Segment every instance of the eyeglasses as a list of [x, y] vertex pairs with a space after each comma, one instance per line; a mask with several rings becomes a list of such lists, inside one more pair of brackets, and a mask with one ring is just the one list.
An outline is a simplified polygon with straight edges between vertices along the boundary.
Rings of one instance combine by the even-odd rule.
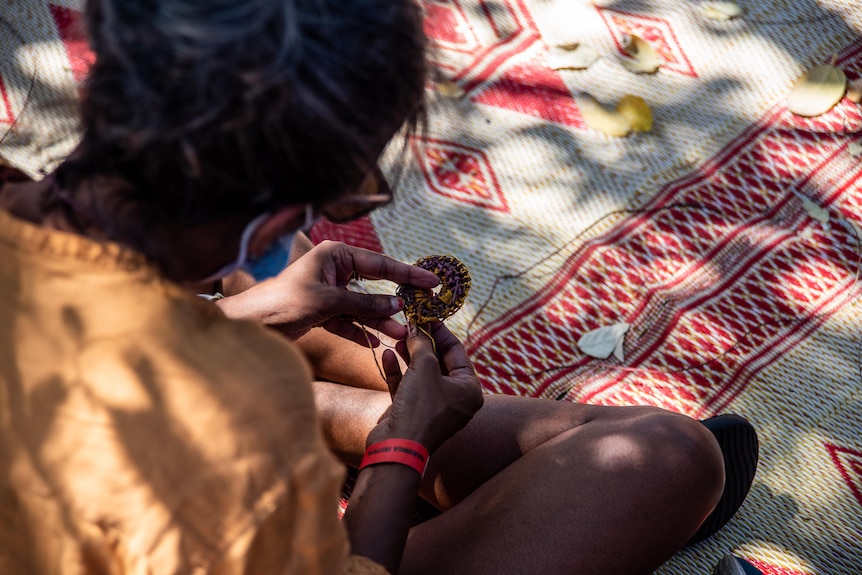
[[322, 213], [328, 220], [334, 223], [346, 223], [361, 218], [377, 208], [387, 205], [393, 200], [393, 194], [385, 177], [379, 167], [375, 167], [362, 182], [356, 192], [328, 203], [323, 208]]

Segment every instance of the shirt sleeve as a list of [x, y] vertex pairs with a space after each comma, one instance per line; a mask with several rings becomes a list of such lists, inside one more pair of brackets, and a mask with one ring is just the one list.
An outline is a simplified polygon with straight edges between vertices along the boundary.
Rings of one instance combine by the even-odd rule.
[[266, 501], [266, 494], [258, 506], [259, 520], [235, 539], [224, 559], [214, 571], [214, 575], [326, 575], [340, 573], [344, 575], [388, 575], [387, 569], [364, 557], [350, 555], [347, 535], [335, 511], [335, 503], [342, 475], [333, 469], [328, 457], [320, 458], [310, 455], [285, 474], [289, 478], [279, 493], [276, 501]]
[[342, 575], [389, 575], [388, 571], [378, 564], [367, 558], [353, 555], [349, 557], [345, 568]]
[[[246, 345], [253, 341], [256, 355], [262, 359], [255, 368], [262, 370], [257, 377], [246, 379], [241, 387], [242, 395], [232, 397], [234, 405], [245, 402], [254, 415], [242, 418], [252, 423], [254, 433], [243, 444], [256, 444], [254, 463], [250, 468], [255, 480], [236, 479], [255, 492], [255, 500], [247, 507], [249, 521], [228, 543], [228, 550], [220, 566], [213, 572], [219, 575], [330, 575], [334, 574], [383, 575], [388, 573], [383, 567], [366, 558], [351, 556], [346, 531], [337, 514], [337, 506], [346, 469], [332, 456], [320, 431], [310, 383], [312, 374], [295, 347], [267, 332], [256, 337], [250, 332], [243, 336]], [[276, 383], [266, 384], [266, 373], [273, 374]], [[256, 462], [262, 465], [263, 471], [254, 470]], [[253, 367], [249, 365], [244, 373], [250, 373]]]

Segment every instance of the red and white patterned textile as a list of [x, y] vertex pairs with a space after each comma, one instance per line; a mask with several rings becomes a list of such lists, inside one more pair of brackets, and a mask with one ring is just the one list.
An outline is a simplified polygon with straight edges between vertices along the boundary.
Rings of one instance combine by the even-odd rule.
[[[430, 127], [388, 155], [388, 167], [399, 174], [395, 204], [345, 227], [321, 222], [312, 232], [313, 239], [335, 238], [411, 261], [430, 253], [455, 254], [468, 265], [474, 278], [470, 300], [449, 323], [465, 339], [487, 391], [611, 405], [648, 403], [704, 418], [719, 412], [741, 412], [760, 430], [762, 459], [752, 494], [735, 519], [715, 537], [679, 554], [659, 570], [662, 575], [705, 574], [726, 551], [745, 557], [768, 575], [859, 574], [862, 570], [862, 306], [859, 302], [862, 261], [862, 164], [850, 145], [862, 141], [862, 109], [846, 99], [825, 116], [807, 120], [789, 114], [783, 104], [788, 90], [807, 67], [834, 59], [850, 78], [862, 77], [862, 8], [856, 0], [740, 0], [745, 15], [728, 23], [704, 19], [701, 1], [422, 0], [437, 73], [463, 89], [463, 99], [440, 96], [429, 83]], [[16, 30], [25, 42], [0, 34], [0, 155], [35, 175], [51, 169], [76, 142], [73, 99], [89, 58], [75, 23], [78, 0], [5, 0], [0, 25]], [[573, 96], [584, 90], [610, 105], [628, 93], [644, 97], [656, 115], [654, 132], [615, 139], [587, 129]], [[624, 343], [625, 360], [596, 360], [580, 354], [575, 343], [586, 330], [622, 321], [632, 324]], [[664, 63], [655, 75], [632, 75], [618, 61], [625, 34], [639, 34], [659, 52]], [[545, 64], [549, 47], [576, 42], [592, 45], [602, 57], [586, 71], [553, 71]], [[828, 224], [811, 218], [803, 199], [828, 209]]]

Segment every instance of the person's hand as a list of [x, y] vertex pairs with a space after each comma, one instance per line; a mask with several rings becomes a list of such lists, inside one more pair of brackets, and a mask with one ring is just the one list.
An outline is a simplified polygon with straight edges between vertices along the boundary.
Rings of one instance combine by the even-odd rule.
[[395, 296], [359, 293], [348, 290], [347, 285], [353, 279], [359, 278], [388, 280], [400, 284], [408, 284], [423, 288], [434, 288], [440, 281], [433, 273], [374, 252], [333, 241], [324, 241], [300, 257], [277, 276], [219, 302], [225, 313], [232, 317], [254, 318], [289, 335], [303, 332], [309, 328], [319, 325], [334, 333], [363, 345], [379, 343], [374, 336], [366, 333], [353, 323], [358, 321], [395, 339], [403, 339], [407, 335], [405, 327], [389, 317], [403, 309], [403, 300]]
[[402, 438], [420, 442], [432, 453], [451, 436], [466, 425], [483, 403], [483, 394], [471, 362], [465, 349], [455, 336], [441, 322], [428, 326], [434, 341], [413, 326], [406, 344], [409, 357], [408, 368], [402, 376], [397, 358], [392, 350], [387, 349], [382, 356], [383, 367], [392, 398], [392, 404], [375, 428], [369, 434], [367, 444], [389, 438]]

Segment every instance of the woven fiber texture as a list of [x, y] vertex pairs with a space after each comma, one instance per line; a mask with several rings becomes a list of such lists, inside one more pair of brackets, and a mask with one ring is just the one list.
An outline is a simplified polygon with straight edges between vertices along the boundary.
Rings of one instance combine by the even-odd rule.
[[[422, 0], [435, 75], [429, 86], [428, 130], [395, 143], [383, 161], [397, 194], [393, 204], [342, 227], [323, 221], [312, 230], [312, 240], [338, 239], [410, 262], [431, 254], [453, 254], [469, 268], [473, 286], [464, 308], [446, 322], [465, 340], [488, 393], [503, 393], [609, 405], [653, 404], [701, 418], [732, 411], [751, 419], [761, 435], [761, 461], [751, 494], [735, 518], [713, 538], [683, 551], [658, 570], [661, 575], [707, 574], [726, 552], [742, 556], [768, 575], [858, 575], [862, 570], [862, 309], [859, 302], [862, 259], [862, 164], [854, 146], [862, 143], [862, 108], [845, 98], [829, 114], [809, 119], [793, 116], [784, 107], [787, 93], [806, 68], [834, 61], [851, 80], [862, 76], [862, 8], [856, 0], [742, 0], [743, 16], [724, 22], [706, 19], [700, 1]], [[4, 0], [0, 25], [17, 32], [0, 38], [0, 155], [34, 176], [50, 170], [73, 147], [77, 136], [74, 103], [78, 83], [85, 75], [89, 55], [75, 24], [79, 1]], [[642, 97], [654, 111], [655, 126], [652, 132], [614, 139], [588, 128], [574, 97], [584, 91], [611, 107], [628, 93]], [[631, 324], [623, 343], [623, 358], [592, 359], [578, 351], [577, 342], [586, 331], [619, 322]], [[639, 35], [658, 52], [663, 64], [656, 74], [634, 75], [619, 62], [626, 35]], [[576, 43], [590, 45], [600, 56], [586, 71], [556, 71], [547, 66], [550, 47]], [[394, 285], [371, 285], [393, 294]]]
[[[806, 68], [835, 60], [851, 80], [862, 76], [862, 8], [855, 2], [742, 1], [743, 17], [722, 23], [706, 19], [700, 2], [463, 1], [423, 0], [440, 90], [429, 84], [429, 131], [411, 138], [388, 157], [397, 188], [395, 204], [350, 227], [318, 226], [314, 239], [340, 239], [409, 261], [431, 253], [451, 253], [465, 262], [474, 280], [466, 306], [447, 323], [465, 339], [487, 391], [610, 405], [653, 404], [701, 418], [724, 412], [742, 413], [757, 426], [761, 439], [761, 460], [752, 493], [732, 522], [714, 537], [680, 553], [657, 571], [663, 575], [706, 574], [727, 551], [746, 558], [767, 574], [862, 574], [862, 451], [860, 263], [862, 247], [862, 161], [852, 153], [862, 127], [861, 107], [845, 99], [828, 114], [810, 120], [794, 116], [784, 108], [787, 93]], [[628, 93], [644, 98], [654, 112], [653, 132], [614, 139], [587, 128], [574, 96], [585, 91], [610, 107]], [[579, 352], [577, 342], [586, 331], [619, 322], [631, 323], [624, 342], [624, 361], [592, 359]], [[664, 64], [655, 75], [634, 75], [619, 63], [625, 34], [642, 36], [659, 52]], [[550, 47], [575, 43], [590, 45], [601, 57], [584, 71], [554, 71], [546, 64]], [[810, 204], [827, 209], [828, 223], [811, 217]]]

